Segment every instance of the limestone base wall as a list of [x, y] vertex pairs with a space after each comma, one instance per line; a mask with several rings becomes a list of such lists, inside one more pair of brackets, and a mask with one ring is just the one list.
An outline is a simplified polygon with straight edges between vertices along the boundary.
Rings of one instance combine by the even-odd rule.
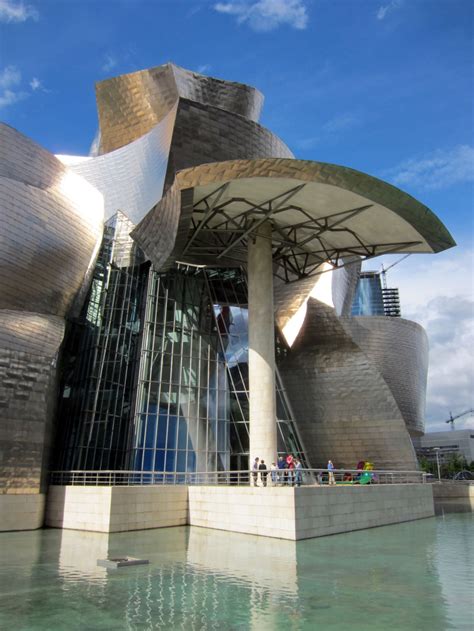
[[42, 527], [44, 519], [45, 501], [45, 495], [38, 493], [33, 494], [24, 493], [20, 494], [0, 494], [0, 531], [9, 531], [32, 530], [37, 529]]
[[300, 488], [295, 495], [296, 529], [296, 540], [303, 539], [358, 530], [430, 517], [434, 515], [433, 495], [430, 486], [426, 484], [394, 484], [394, 485], [339, 487], [323, 487], [319, 489]]
[[46, 512], [46, 525], [61, 528], [105, 532], [117, 532], [183, 525], [189, 525], [291, 540], [305, 539], [429, 517], [434, 515], [432, 486], [420, 484], [347, 487], [305, 487], [301, 488], [261, 487], [175, 486], [122, 487], [68, 487], [54, 486], [50, 488]]
[[181, 525], [187, 525], [188, 509], [188, 492], [185, 486], [86, 487], [74, 486], [51, 486], [48, 495], [46, 511], [45, 525], [52, 527], [101, 532], [120, 532]]
[[474, 511], [474, 483], [465, 481], [443, 481], [440, 483], [433, 483], [432, 485], [435, 508], [438, 509], [469, 510]]

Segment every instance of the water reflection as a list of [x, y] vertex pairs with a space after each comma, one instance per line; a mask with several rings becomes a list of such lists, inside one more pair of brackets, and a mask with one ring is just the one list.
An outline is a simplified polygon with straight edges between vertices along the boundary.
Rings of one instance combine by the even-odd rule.
[[[0, 600], [0, 627], [6, 629], [51, 630], [148, 629], [219, 630], [256, 629], [263, 631], [283, 628], [288, 631], [321, 628], [361, 630], [400, 629], [467, 629], [472, 618], [472, 516], [450, 515], [444, 519], [432, 519], [296, 543], [287, 541], [195, 528], [173, 528], [112, 535], [53, 530], [3, 534], [0, 569], [3, 596]], [[124, 555], [150, 559], [150, 565], [110, 570], [97, 566], [97, 559]]]

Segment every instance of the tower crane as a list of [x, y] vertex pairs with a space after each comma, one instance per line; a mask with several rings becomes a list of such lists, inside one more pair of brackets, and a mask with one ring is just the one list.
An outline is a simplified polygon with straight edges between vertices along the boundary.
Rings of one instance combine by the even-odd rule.
[[381, 274], [382, 284], [383, 289], [387, 289], [386, 272], [390, 269], [404, 260], [409, 257], [412, 253], [408, 253], [391, 264], [386, 268], [385, 269], [382, 263], [380, 274]]
[[446, 424], [451, 424], [451, 430], [454, 430], [454, 421], [459, 418], [469, 414], [474, 413], [474, 409], [469, 409], [453, 417], [452, 413], [450, 411], [450, 418], [444, 422], [448, 423]]

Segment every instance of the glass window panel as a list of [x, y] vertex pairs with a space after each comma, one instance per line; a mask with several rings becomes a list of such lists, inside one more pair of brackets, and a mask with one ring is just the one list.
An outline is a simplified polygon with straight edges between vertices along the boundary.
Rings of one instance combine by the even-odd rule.
[[177, 453], [176, 466], [176, 471], [182, 472], [186, 472], [187, 452], [185, 451], [178, 451]]
[[277, 408], [277, 418], [287, 420], [291, 419], [290, 418], [290, 417], [281, 392], [277, 392], [276, 400]]
[[194, 451], [188, 451], [187, 454], [187, 471], [191, 471], [192, 472], [196, 471], [196, 457]]
[[176, 452], [177, 451], [168, 449], [166, 452], [165, 467], [165, 471], [175, 471]]
[[228, 423], [225, 421], [220, 421], [217, 426], [218, 430], [217, 451], [222, 452], [229, 448], [228, 447], [227, 432], [228, 434]]
[[156, 450], [155, 461], [155, 471], [164, 471], [165, 469], [165, 453], [167, 453], [163, 450]]
[[236, 429], [235, 425], [231, 421], [229, 430], [230, 434], [230, 447], [232, 452], [237, 453], [242, 451], [242, 447], [240, 443], [239, 436]]
[[150, 448], [156, 447], [155, 445], [156, 421], [156, 414], [149, 414], [147, 418], [146, 432], [145, 443], [145, 447]]
[[146, 471], [151, 471], [153, 470], [154, 460], [154, 454], [155, 454], [154, 450], [149, 449], [145, 449], [144, 451], [143, 464], [143, 470]]
[[235, 397], [234, 395], [231, 395], [230, 402], [230, 411], [232, 419], [236, 422], [238, 422], [246, 420], [242, 413], [239, 403], [239, 402]]
[[171, 376], [171, 380], [173, 384], [179, 384], [180, 382], [181, 367], [180, 366], [180, 357], [181, 356], [178, 355], [174, 356], [171, 370], [172, 372]]
[[166, 442], [167, 449], [176, 449], [177, 434], [178, 426], [178, 420], [176, 416], [170, 416], [168, 420], [168, 427], [167, 444]]
[[180, 418], [179, 421], [178, 436], [178, 440], [177, 449], [186, 449], [188, 441], [188, 424], [184, 418]]
[[165, 354], [163, 357], [163, 363], [161, 377], [162, 382], [169, 383], [170, 381], [171, 360], [171, 356], [169, 354]]
[[243, 447], [244, 451], [248, 451], [249, 447], [249, 437], [246, 423], [236, 423], [235, 427], [238, 433], [242, 447]]
[[143, 450], [138, 448], [135, 452], [134, 463], [134, 470], [139, 471], [143, 470], [142, 469]]
[[138, 425], [136, 432], [136, 446], [138, 447], [142, 447], [144, 442], [145, 429], [146, 425], [145, 426], [146, 420], [146, 415], [143, 414], [138, 417], [137, 425]]
[[165, 448], [166, 444], [167, 418], [168, 420], [167, 410], [166, 408], [163, 412], [163, 408], [160, 408], [160, 413], [159, 418], [157, 438], [156, 445], [157, 448]]
[[151, 368], [149, 376], [149, 379], [154, 382], [159, 382], [161, 379], [161, 354], [157, 353], [153, 355], [151, 363]]

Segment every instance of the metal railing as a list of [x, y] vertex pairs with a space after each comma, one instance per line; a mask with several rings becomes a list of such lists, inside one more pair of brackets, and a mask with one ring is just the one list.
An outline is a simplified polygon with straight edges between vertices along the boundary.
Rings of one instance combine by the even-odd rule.
[[54, 471], [50, 473], [50, 483], [54, 485], [79, 486], [135, 486], [158, 485], [245, 486], [297, 486], [338, 485], [357, 486], [369, 484], [401, 484], [426, 483], [427, 473], [420, 471], [354, 470], [348, 469], [338, 469], [331, 472], [326, 469], [279, 469], [273, 471], [269, 470], [265, 473], [246, 470], [237, 471], [197, 472], [129, 471], [106, 470], [88, 471], [84, 470], [66, 471]]

